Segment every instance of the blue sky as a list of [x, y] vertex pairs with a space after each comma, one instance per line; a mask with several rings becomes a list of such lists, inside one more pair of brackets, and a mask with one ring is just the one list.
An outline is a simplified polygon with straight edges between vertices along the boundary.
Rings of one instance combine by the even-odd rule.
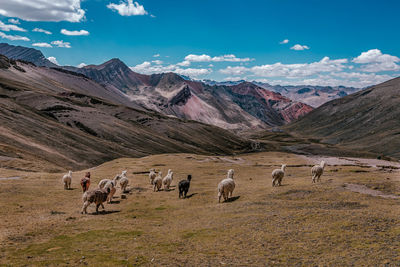
[[[362, 87], [400, 76], [400, 21], [398, 17], [400, 1], [295, 1], [283, 0], [265, 1], [209, 0], [195, 1], [117, 0], [34, 0], [28, 1], [0, 0], [0, 41], [40, 49], [47, 57], [61, 65], [98, 64], [115, 57], [120, 58], [136, 72], [149, 73], [172, 71], [199, 79], [232, 80], [242, 79], [263, 81], [275, 84], [303, 84], [342, 85]], [[36, 28], [51, 32], [32, 31]]]

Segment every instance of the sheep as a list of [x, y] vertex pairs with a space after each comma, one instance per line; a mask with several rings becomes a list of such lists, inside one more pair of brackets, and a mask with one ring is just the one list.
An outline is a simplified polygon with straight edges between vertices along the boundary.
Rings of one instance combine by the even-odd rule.
[[98, 188], [93, 190], [87, 191], [84, 193], [82, 198], [84, 203], [81, 212], [83, 214], [87, 214], [87, 207], [92, 203], [96, 203], [96, 214], [98, 214], [98, 209], [101, 204], [102, 207], [104, 211], [104, 206], [103, 204], [107, 199], [110, 192], [110, 188], [104, 189], [103, 189]]
[[161, 170], [158, 174], [158, 176], [154, 179], [153, 184], [154, 184], [153, 191], [155, 192], [157, 188], [157, 191], [160, 191], [162, 184], [162, 174]]
[[235, 183], [233, 179], [234, 171], [235, 170], [231, 169], [228, 171], [227, 178], [222, 180], [218, 185], [218, 198], [219, 204], [221, 200], [221, 196], [223, 196], [225, 202], [226, 201], [229, 199], [229, 196], [232, 197], [233, 192], [235, 188]]
[[90, 184], [90, 174], [91, 176], [90, 172], [87, 172], [85, 175], [85, 177], [81, 179], [81, 184], [80, 182], [83, 192], [84, 193], [89, 190]]
[[149, 178], [151, 184], [153, 185], [154, 181], [154, 179], [155, 179], [157, 175], [156, 174], [155, 169], [150, 169]]
[[170, 170], [169, 168], [168, 173], [163, 179], [162, 182], [164, 186], [164, 191], [169, 190], [171, 183], [173, 179], [173, 173], [171, 169]]
[[63, 176], [62, 181], [64, 185], [64, 189], [67, 190], [71, 189], [72, 173], [72, 171], [69, 171], [68, 174], [66, 174]]
[[110, 192], [108, 196], [107, 202], [110, 204], [116, 191], [116, 189], [117, 183], [121, 176], [120, 175], [116, 175], [113, 180], [109, 179], [102, 179], [99, 183], [98, 185], [100, 189], [105, 189], [110, 188]]
[[286, 166], [284, 163], [281, 167], [281, 169], [277, 169], [273, 170], [272, 175], [272, 184], [273, 188], [276, 184], [279, 186], [281, 186], [281, 183], [283, 178], [285, 174], [285, 170]]
[[192, 177], [191, 175], [188, 175], [187, 180], [182, 180], [178, 183], [179, 191], [179, 198], [184, 197], [182, 198], [186, 198], [186, 196], [190, 186], [190, 184]]
[[120, 184], [121, 190], [123, 194], [126, 190], [127, 186], [129, 183], [129, 181], [127, 177], [126, 176], [127, 171], [123, 171], [121, 175], [119, 176], [121, 177], [119, 182]]
[[325, 161], [321, 161], [320, 165], [316, 165], [312, 167], [311, 171], [312, 177], [312, 183], [315, 183], [320, 181], [320, 177], [321, 177], [324, 171], [324, 169], [326, 165]]

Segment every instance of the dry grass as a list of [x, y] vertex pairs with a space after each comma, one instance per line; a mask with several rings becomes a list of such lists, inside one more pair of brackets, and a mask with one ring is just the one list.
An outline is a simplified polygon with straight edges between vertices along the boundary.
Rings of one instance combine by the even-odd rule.
[[[84, 171], [73, 173], [73, 190], [64, 191], [61, 182], [62, 174], [30, 173], [0, 169], [0, 177], [22, 176], [22, 180], [10, 180], [0, 181], [0, 243], [0, 265], [42, 265], [46, 266], [87, 264], [91, 266], [167, 266], [250, 266], [271, 265], [294, 266], [378, 266], [382, 265], [395, 266], [400, 265], [400, 227], [398, 220], [400, 213], [398, 200], [379, 198], [346, 191], [342, 185], [346, 183], [359, 183], [374, 186], [382, 183], [390, 193], [399, 194], [398, 170], [388, 173], [372, 168], [366, 169], [353, 166], [328, 166], [320, 184], [311, 184], [310, 169], [304, 159], [292, 154], [267, 152], [240, 156], [241, 160], [236, 160], [230, 157], [212, 157], [184, 154], [159, 155], [136, 159], [119, 159], [91, 169], [94, 186], [100, 179], [112, 177], [123, 169], [127, 169], [132, 191], [122, 200], [118, 189], [114, 204], [105, 205], [107, 213], [97, 215], [81, 215], [81, 192], [77, 181], [83, 176]], [[145, 172], [151, 168], [162, 169], [164, 175], [170, 167], [175, 173], [173, 185], [190, 173], [193, 177], [188, 199], [178, 199], [177, 187], [168, 192], [153, 192]], [[230, 168], [235, 169], [236, 188], [234, 201], [218, 205], [216, 186]], [[288, 167], [282, 187], [271, 188], [271, 171], [283, 162], [297, 167]], [[90, 206], [88, 212], [94, 212], [94, 206]]]

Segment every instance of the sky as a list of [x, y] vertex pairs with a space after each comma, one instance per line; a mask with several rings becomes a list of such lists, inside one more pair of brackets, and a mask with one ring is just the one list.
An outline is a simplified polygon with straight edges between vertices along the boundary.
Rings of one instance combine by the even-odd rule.
[[204, 0], [200, 1], [176, 0], [42, 0], [21, 1], [17, 0], [0, 0], [0, 42], [40, 49], [49, 60], [60, 65], [84, 66], [88, 64], [100, 64], [112, 58], [119, 58], [134, 71], [147, 74], [166, 72], [174, 72], [196, 79], [208, 79], [220, 81], [240, 80], [257, 81], [285, 85], [318, 85], [366, 87], [400, 76], [400, 21], [398, 17], [400, 1], [363, 1], [277, 0]]

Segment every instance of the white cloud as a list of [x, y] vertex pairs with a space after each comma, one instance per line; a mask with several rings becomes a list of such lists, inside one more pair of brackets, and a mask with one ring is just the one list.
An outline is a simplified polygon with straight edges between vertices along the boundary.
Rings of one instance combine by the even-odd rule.
[[2, 32], [0, 32], [0, 37], [3, 38], [14, 41], [30, 41], [30, 39], [26, 37], [15, 35], [8, 35]]
[[369, 72], [393, 71], [400, 69], [400, 66], [395, 62], [400, 62], [400, 58], [388, 54], [384, 54], [378, 49], [372, 49], [366, 52], [363, 52], [357, 57], [351, 61], [358, 64], [362, 64], [364, 65], [360, 68], [362, 71]]
[[340, 59], [332, 60], [328, 57], [325, 57], [320, 60], [321, 61], [309, 63], [295, 64], [283, 64], [279, 62], [274, 64], [261, 65], [248, 68], [249, 67], [237, 66], [236, 67], [228, 66], [227, 68], [219, 70], [221, 73], [229, 75], [242, 75], [246, 73], [251, 73], [256, 76], [261, 77], [280, 77], [293, 78], [304, 77], [313, 75], [324, 72], [340, 71], [346, 68], [344, 64], [349, 61], [346, 59]]
[[107, 8], [116, 11], [122, 16], [128, 16], [143, 15], [147, 15], [148, 13], [144, 8], [144, 6], [139, 4], [138, 2], [133, 2], [133, 0], [126, 0], [124, 1], [120, 1], [120, 3], [119, 4], [111, 3], [107, 5]]
[[39, 32], [44, 33], [48, 35], [51, 35], [52, 33], [52, 32], [39, 28], [35, 28], [31, 31], [35, 32]]
[[183, 61], [176, 64], [179, 66], [186, 67], [190, 66], [191, 62], [186, 60]]
[[58, 41], [54, 41], [50, 43], [58, 47], [63, 48], [71, 48], [70, 44], [69, 42], [65, 42], [62, 40], [56, 40]]
[[185, 61], [194, 62], [245, 62], [252, 61], [252, 59], [248, 58], [238, 58], [234, 55], [232, 54], [220, 56], [211, 57], [211, 56], [205, 54], [199, 55], [190, 54], [185, 57]]
[[85, 36], [89, 35], [89, 32], [85, 30], [76, 31], [75, 29], [75, 31], [71, 31], [64, 29], [63, 28], [60, 32], [65, 35], [72, 36]]
[[154, 60], [151, 62], [157, 65], [159, 65], [163, 64], [163, 61], [159, 60]]
[[153, 57], [160, 57], [160, 54], [154, 54]]
[[33, 43], [32, 46], [39, 47], [52, 48], [51, 44], [43, 42], [41, 43]]
[[290, 49], [298, 51], [311, 49], [306, 45], [303, 45], [297, 44], [293, 46], [290, 48]]
[[7, 22], [14, 24], [20, 24], [20, 21], [18, 19], [14, 19], [12, 18], [7, 20], [9, 21]]
[[4, 24], [1, 20], [0, 22], [0, 30], [5, 31], [15, 31], [26, 32], [26, 30], [16, 25], [12, 24]]
[[61, 21], [78, 22], [84, 19], [85, 12], [80, 6], [81, 0], [31, 0], [27, 1], [17, 0], [1, 0], [1, 5], [0, 14], [9, 17], [16, 17], [28, 21]]
[[289, 40], [288, 39], [284, 39], [284, 40], [279, 43], [281, 44], [285, 44], [289, 43]]
[[172, 64], [168, 65], [165, 66], [156, 64], [157, 65], [152, 65], [152, 63], [148, 61], [146, 61], [133, 67], [131, 67], [131, 70], [139, 73], [146, 74], [153, 74], [158, 73], [173, 72], [178, 74], [187, 76], [194, 77], [205, 75], [211, 73], [211, 69], [197, 68], [181, 68], [180, 66]]
[[57, 65], [59, 65], [59, 64], [56, 59], [56, 58], [51, 56], [51, 57], [46, 58], [51, 62]]
[[77, 66], [78, 68], [82, 68], [88, 65], [86, 64], [82, 62], [83, 63], [81, 63], [78, 65]]

